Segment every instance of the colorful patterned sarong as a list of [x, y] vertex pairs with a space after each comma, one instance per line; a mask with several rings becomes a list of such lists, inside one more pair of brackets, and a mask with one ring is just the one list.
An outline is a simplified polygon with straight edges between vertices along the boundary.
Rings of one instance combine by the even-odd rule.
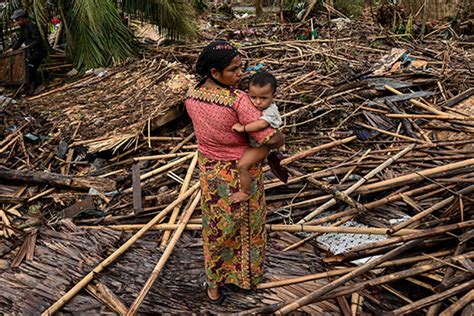
[[215, 287], [227, 284], [234, 284], [245, 289], [252, 289], [262, 280], [265, 256], [266, 236], [265, 226], [266, 210], [263, 182], [263, 173], [260, 165], [250, 170], [253, 180], [249, 202], [233, 204], [230, 203], [230, 195], [239, 191], [237, 161], [210, 160], [200, 153], [199, 158], [200, 177], [202, 194], [201, 204], [202, 208], [204, 253], [206, 273], [209, 287]]

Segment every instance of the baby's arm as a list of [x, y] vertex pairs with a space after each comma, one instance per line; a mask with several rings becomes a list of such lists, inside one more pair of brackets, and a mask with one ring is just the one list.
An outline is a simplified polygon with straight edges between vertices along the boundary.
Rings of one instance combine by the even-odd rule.
[[232, 128], [234, 131], [242, 133], [243, 132], [257, 132], [265, 129], [269, 127], [269, 123], [266, 121], [261, 119], [257, 119], [259, 120], [253, 121], [245, 125], [243, 125], [239, 123], [234, 124]]

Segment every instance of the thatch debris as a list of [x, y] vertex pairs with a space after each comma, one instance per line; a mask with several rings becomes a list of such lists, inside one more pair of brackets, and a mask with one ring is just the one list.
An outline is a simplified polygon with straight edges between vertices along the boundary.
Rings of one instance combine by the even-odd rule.
[[[464, 39], [443, 41], [443, 24], [419, 41], [408, 34], [392, 34], [368, 19], [346, 22], [339, 29], [330, 22], [244, 25], [236, 32], [236, 22], [209, 20], [203, 28], [203, 38], [225, 37], [235, 40], [249, 65], [264, 64], [279, 80], [277, 101], [284, 119], [286, 165], [291, 175], [286, 185], [266, 173], [269, 243], [266, 279], [255, 293], [233, 293], [222, 307], [208, 305], [195, 282], [203, 266], [199, 233], [201, 222], [199, 207], [183, 223], [175, 224], [180, 213], [189, 208], [199, 181], [195, 165], [196, 141], [190, 123], [180, 108], [188, 87], [195, 82], [191, 69], [206, 40], [186, 45], [171, 45], [149, 50], [142, 58], [115, 68], [99, 70], [37, 96], [3, 107], [0, 149], [1, 176], [0, 195], [0, 308], [16, 313], [38, 314], [75, 288], [66, 300], [53, 305], [65, 313], [122, 311], [131, 307], [156, 264], [161, 261], [156, 280], [145, 292], [138, 313], [172, 312], [287, 313], [296, 309], [312, 314], [350, 312], [399, 315], [427, 310], [434, 314], [469, 310], [472, 297], [472, 250], [474, 153], [472, 43]], [[96, 272], [90, 272], [129, 240], [132, 231], [137, 238]], [[297, 40], [312, 27], [318, 29], [315, 39]], [[159, 258], [171, 239], [167, 260]], [[85, 179], [97, 181], [95, 185], [76, 185]], [[181, 236], [173, 238], [175, 229]]]

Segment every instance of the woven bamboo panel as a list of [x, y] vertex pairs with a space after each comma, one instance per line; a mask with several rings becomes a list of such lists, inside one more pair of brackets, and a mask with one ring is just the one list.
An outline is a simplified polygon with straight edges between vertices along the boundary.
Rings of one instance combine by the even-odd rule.
[[24, 50], [20, 50], [0, 57], [0, 84], [5, 85], [13, 85], [22, 84], [27, 82], [27, 76], [25, 58], [25, 54]]

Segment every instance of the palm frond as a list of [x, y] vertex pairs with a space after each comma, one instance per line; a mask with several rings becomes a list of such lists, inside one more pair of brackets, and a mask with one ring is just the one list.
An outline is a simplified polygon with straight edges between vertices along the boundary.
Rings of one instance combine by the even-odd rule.
[[22, 4], [21, 0], [8, 0], [5, 4], [5, 6], [1, 9], [0, 10], [0, 19], [4, 25], [8, 25], [7, 26], [11, 24], [11, 20], [10, 18], [13, 13], [16, 9], [18, 9], [22, 8]]
[[132, 34], [124, 24], [120, 18], [119, 13], [112, 0], [86, 0], [76, 1], [66, 0], [63, 7], [59, 7], [65, 24], [67, 40], [67, 54], [73, 57], [74, 63], [77, 69], [81, 71], [101, 66], [105, 66], [119, 63], [128, 57], [134, 54], [136, 47]]
[[46, 6], [47, 0], [34, 0], [32, 6], [32, 10], [31, 15], [33, 15], [35, 21], [40, 31], [43, 38], [46, 38], [46, 32], [48, 24], [48, 19], [49, 15]]
[[179, 0], [146, 0], [123, 0], [121, 3], [121, 9], [125, 12], [134, 16], [144, 21], [147, 21], [158, 26], [159, 30], [168, 37], [175, 38], [182, 36], [195, 36], [197, 33], [197, 28], [193, 20], [194, 12], [191, 1]]

